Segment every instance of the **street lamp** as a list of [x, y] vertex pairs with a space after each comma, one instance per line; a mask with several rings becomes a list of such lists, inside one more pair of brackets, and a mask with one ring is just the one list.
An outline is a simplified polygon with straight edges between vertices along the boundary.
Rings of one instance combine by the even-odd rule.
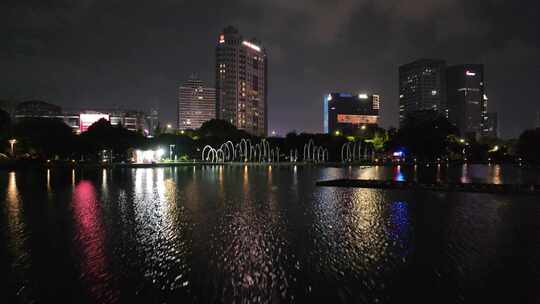
[[14, 156], [14, 146], [17, 142], [17, 140], [15, 139], [10, 139], [9, 141], [11, 148], [11, 155]]
[[338, 130], [336, 130], [335, 133], [336, 136], [340, 136], [341, 132]]
[[366, 130], [366, 125], [362, 125], [361, 128], [361, 130]]

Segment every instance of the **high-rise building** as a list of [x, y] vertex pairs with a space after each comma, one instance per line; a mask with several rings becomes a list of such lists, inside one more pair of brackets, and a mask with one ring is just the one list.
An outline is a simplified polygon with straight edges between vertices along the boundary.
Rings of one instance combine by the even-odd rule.
[[215, 89], [213, 88], [205, 87], [203, 82], [195, 75], [191, 75], [189, 79], [180, 86], [179, 91], [177, 119], [177, 130], [196, 129], [200, 128], [203, 123], [216, 117], [215, 112]]
[[399, 67], [399, 94], [400, 116], [400, 126], [405, 117], [411, 113], [421, 110], [435, 110], [447, 116], [446, 109], [446, 91], [445, 70], [446, 64], [444, 60], [426, 59], [422, 59], [403, 65]]
[[323, 125], [324, 133], [354, 134], [362, 130], [369, 125], [377, 125], [379, 120], [380, 99], [379, 95], [369, 95], [365, 93], [356, 94], [344, 93], [331, 93], [323, 97]]
[[497, 138], [499, 137], [498, 126], [498, 114], [495, 112], [488, 112], [483, 118], [484, 122], [483, 123], [483, 127], [481, 135], [484, 137]]
[[536, 122], [535, 126], [536, 128], [540, 128], [540, 112], [537, 112], [536, 115]]
[[453, 66], [447, 68], [447, 93], [448, 117], [451, 123], [455, 124], [459, 130], [462, 136], [472, 138], [480, 136], [484, 127], [484, 123], [487, 118], [487, 97], [484, 91], [484, 72], [483, 65], [479, 64], [466, 64]]
[[237, 127], [255, 135], [266, 136], [268, 123], [267, 118], [267, 56], [264, 48], [255, 40], [244, 39], [234, 27], [229, 26], [220, 33], [216, 49], [216, 118], [228, 121]]

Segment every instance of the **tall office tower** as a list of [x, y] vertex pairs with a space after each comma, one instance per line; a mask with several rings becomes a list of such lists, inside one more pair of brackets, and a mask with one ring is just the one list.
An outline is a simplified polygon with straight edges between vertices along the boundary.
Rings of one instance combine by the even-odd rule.
[[234, 27], [229, 26], [220, 33], [216, 49], [216, 118], [228, 121], [238, 128], [259, 136], [266, 136], [268, 123], [267, 118], [267, 56], [265, 50], [257, 41], [244, 39]]
[[323, 104], [323, 127], [324, 133], [331, 134], [338, 133], [348, 135], [353, 135], [363, 130], [367, 125], [377, 125], [379, 120], [380, 99], [379, 95], [370, 95], [363, 93], [355, 95], [348, 93], [330, 93], [324, 97]]
[[213, 88], [205, 87], [203, 82], [195, 75], [191, 75], [189, 79], [180, 86], [179, 93], [177, 119], [177, 130], [196, 129], [200, 128], [203, 123], [216, 117], [215, 112], [215, 89]]
[[447, 68], [447, 79], [448, 117], [451, 123], [455, 124], [463, 137], [476, 138], [481, 135], [484, 128], [484, 123], [487, 118], [487, 97], [484, 91], [484, 76], [483, 65], [479, 64], [467, 64], [452, 66]]
[[536, 115], [536, 122], [535, 126], [536, 128], [540, 128], [540, 112], [537, 112]]
[[497, 138], [499, 137], [498, 126], [498, 116], [497, 112], [489, 112], [484, 116], [483, 121], [483, 127], [481, 135], [484, 137]]
[[421, 110], [435, 110], [447, 116], [446, 107], [446, 76], [445, 72], [446, 64], [444, 60], [424, 59], [420, 59], [411, 63], [403, 65], [399, 67], [399, 94], [400, 116], [400, 125], [408, 114]]

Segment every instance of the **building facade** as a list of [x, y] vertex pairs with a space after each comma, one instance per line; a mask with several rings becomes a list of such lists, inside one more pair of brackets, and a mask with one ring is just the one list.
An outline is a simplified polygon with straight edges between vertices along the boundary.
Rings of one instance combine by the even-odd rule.
[[238, 128], [259, 136], [266, 136], [268, 127], [267, 112], [267, 86], [267, 56], [264, 49], [258, 41], [244, 39], [234, 27], [229, 26], [220, 33], [216, 49], [216, 117], [231, 123]]
[[114, 109], [76, 109], [64, 110], [59, 106], [42, 101], [28, 101], [18, 104], [15, 110], [15, 119], [19, 120], [27, 118], [35, 118], [58, 119], [63, 121], [64, 123], [72, 128], [74, 132], [78, 134], [87, 131], [88, 127], [102, 118], [108, 120], [113, 125], [121, 125], [128, 130], [136, 132], [142, 132], [147, 136], [152, 135], [153, 131], [149, 127], [146, 113], [142, 111]]
[[179, 87], [178, 105], [177, 114], [177, 130], [197, 129], [200, 128], [203, 123], [209, 120], [216, 118], [215, 112], [216, 108], [215, 90], [216, 89], [204, 86], [204, 83], [195, 75], [191, 75], [190, 78]]
[[498, 124], [498, 114], [495, 112], [489, 112], [482, 118], [484, 119], [482, 132], [480, 136], [491, 138], [497, 138], [499, 137]]
[[379, 121], [380, 99], [380, 95], [370, 95], [363, 93], [359, 94], [341, 93], [331, 93], [324, 96], [323, 105], [323, 132], [329, 134], [337, 134], [352, 135], [364, 129], [369, 125], [377, 125]]
[[536, 116], [535, 128], [540, 128], [540, 112], [538, 112], [537, 111]]
[[456, 125], [463, 137], [476, 138], [482, 135], [484, 128], [485, 121], [488, 119], [487, 114], [487, 104], [488, 100], [484, 90], [484, 69], [482, 64], [467, 64], [452, 66], [447, 68], [447, 79], [448, 117], [450, 122]]
[[403, 65], [399, 67], [399, 95], [400, 117], [400, 125], [402, 125], [405, 117], [411, 113], [421, 110], [435, 110], [447, 116], [446, 109], [446, 76], [445, 72], [446, 64], [445, 60], [427, 59], [422, 59]]

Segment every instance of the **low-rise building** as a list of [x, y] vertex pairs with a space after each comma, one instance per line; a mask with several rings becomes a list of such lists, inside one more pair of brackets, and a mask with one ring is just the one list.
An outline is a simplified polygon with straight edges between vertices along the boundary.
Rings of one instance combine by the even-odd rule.
[[324, 133], [341, 134], [353, 134], [364, 129], [369, 125], [376, 125], [379, 123], [380, 95], [362, 93], [358, 94], [344, 93], [331, 93], [324, 96], [323, 116], [323, 127]]

